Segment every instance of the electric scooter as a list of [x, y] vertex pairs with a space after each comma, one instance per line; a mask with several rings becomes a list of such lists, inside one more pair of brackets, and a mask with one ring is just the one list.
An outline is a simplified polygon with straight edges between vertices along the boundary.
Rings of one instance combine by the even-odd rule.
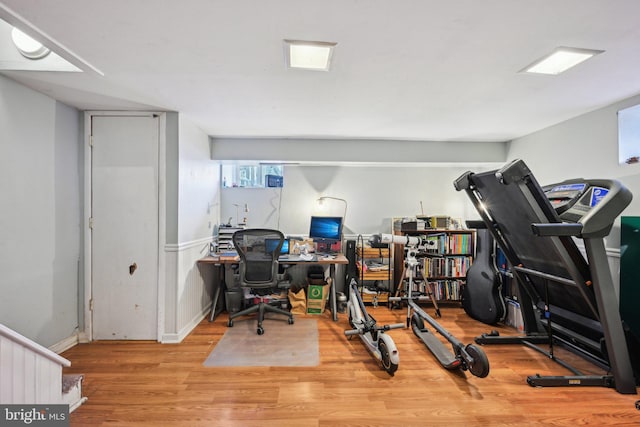
[[[411, 236], [399, 236], [386, 234], [372, 236], [374, 243], [380, 242], [385, 243], [403, 244], [407, 248], [405, 260], [405, 269], [408, 273], [408, 279], [406, 291], [406, 297], [390, 297], [389, 301], [397, 302], [403, 300], [407, 302], [407, 326], [411, 325], [414, 333], [424, 344], [427, 348], [446, 369], [451, 370], [457, 369], [468, 370], [474, 375], [481, 378], [486, 377], [489, 372], [489, 361], [482, 349], [473, 344], [465, 345], [420, 308], [412, 296], [414, 273], [417, 269], [419, 263], [416, 257], [420, 245], [426, 246], [428, 242], [419, 237]], [[447, 340], [452, 346], [452, 351], [445, 346], [442, 341], [425, 327], [425, 321]], [[431, 294], [431, 300], [436, 310], [436, 315], [441, 316], [436, 302]]]
[[404, 324], [400, 323], [380, 326], [377, 326], [376, 321], [373, 317], [368, 314], [360, 293], [358, 289], [356, 280], [352, 278], [349, 288], [349, 297], [347, 302], [349, 323], [354, 328], [351, 330], [345, 330], [345, 335], [350, 339], [355, 335], [359, 335], [368, 350], [381, 365], [386, 372], [393, 376], [399, 365], [399, 352], [392, 338], [383, 332], [391, 329], [404, 328]]

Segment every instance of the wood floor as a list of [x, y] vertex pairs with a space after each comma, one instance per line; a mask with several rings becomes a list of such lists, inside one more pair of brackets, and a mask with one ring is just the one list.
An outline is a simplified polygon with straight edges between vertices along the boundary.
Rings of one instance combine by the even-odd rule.
[[[221, 314], [212, 324], [205, 320], [180, 344], [161, 344], [153, 342], [97, 342], [79, 345], [62, 354], [73, 363], [65, 372], [86, 374], [82, 390], [89, 400], [71, 415], [71, 426], [107, 425], [112, 426], [241, 426], [245, 427], [424, 426], [623, 426], [640, 425], [640, 411], [634, 406], [640, 395], [621, 395], [613, 389], [598, 387], [558, 387], [534, 388], [526, 384], [527, 375], [569, 375], [566, 370], [539, 353], [519, 345], [490, 345], [482, 347], [490, 362], [490, 374], [485, 378], [478, 378], [468, 372], [444, 370], [409, 328], [389, 331], [400, 351], [400, 367], [393, 378], [381, 370], [357, 337], [349, 341], [342, 332], [350, 327], [343, 313], [335, 323], [327, 312], [318, 317], [321, 359], [320, 366], [309, 368], [206, 368], [202, 364], [226, 330], [226, 314]], [[472, 320], [458, 307], [442, 307], [441, 324], [464, 343], [473, 343], [474, 337], [493, 328]], [[390, 311], [387, 307], [368, 308], [379, 324], [404, 322], [406, 309]], [[556, 355], [569, 361], [587, 374], [603, 374], [598, 369], [567, 352], [557, 349]], [[515, 331], [507, 327], [496, 327], [502, 335], [513, 335]], [[269, 341], [269, 327], [266, 321], [264, 339]]]

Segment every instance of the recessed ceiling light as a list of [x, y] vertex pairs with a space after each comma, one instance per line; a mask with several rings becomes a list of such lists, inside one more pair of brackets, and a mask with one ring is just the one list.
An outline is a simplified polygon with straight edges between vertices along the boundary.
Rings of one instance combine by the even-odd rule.
[[36, 60], [37, 59], [41, 59], [45, 57], [50, 53], [50, 49], [49, 49], [20, 30], [14, 27], [11, 32], [13, 42], [21, 54], [27, 58]]
[[524, 68], [522, 72], [557, 75], [604, 51], [600, 50], [596, 50], [562, 47], [557, 47], [552, 53]]
[[328, 71], [330, 67], [333, 50], [337, 43], [307, 41], [285, 40], [285, 55], [288, 67], [311, 70]]

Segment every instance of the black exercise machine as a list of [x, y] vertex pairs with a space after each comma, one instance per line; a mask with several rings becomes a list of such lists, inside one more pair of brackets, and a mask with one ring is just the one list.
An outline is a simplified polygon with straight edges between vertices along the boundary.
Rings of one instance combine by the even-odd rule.
[[[545, 187], [540, 186], [523, 160], [516, 160], [497, 170], [480, 173], [466, 172], [453, 183], [457, 190], [466, 192], [510, 264], [514, 276], [518, 284], [518, 295], [524, 323], [524, 337], [501, 337], [494, 333], [485, 334], [475, 339], [478, 344], [520, 343], [543, 353], [572, 372], [572, 376], [529, 376], [527, 382], [533, 386], [598, 386], [611, 387], [624, 394], [636, 394], [636, 386], [603, 239], [609, 234], [615, 220], [631, 201], [632, 194], [616, 180], [592, 180], [576, 179]], [[554, 342], [562, 345], [609, 371], [609, 375], [595, 376], [585, 375], [553, 355]], [[580, 238], [584, 244], [586, 260], [575, 241]], [[537, 344], [549, 343], [549, 352], [537, 346]]]

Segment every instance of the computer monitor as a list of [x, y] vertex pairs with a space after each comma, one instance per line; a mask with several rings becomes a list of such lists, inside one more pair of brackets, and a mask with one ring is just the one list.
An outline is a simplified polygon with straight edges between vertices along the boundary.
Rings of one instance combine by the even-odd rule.
[[[277, 246], [279, 242], [279, 239], [271, 239], [267, 238], [266, 240], [265, 238], [265, 246], [266, 252], [271, 252], [276, 249]], [[289, 239], [285, 239], [280, 250], [280, 255], [290, 254], [289, 253]]]
[[342, 238], [343, 219], [342, 217], [320, 216], [311, 216], [309, 236], [311, 238], [316, 242], [323, 244], [330, 244], [340, 242]]

